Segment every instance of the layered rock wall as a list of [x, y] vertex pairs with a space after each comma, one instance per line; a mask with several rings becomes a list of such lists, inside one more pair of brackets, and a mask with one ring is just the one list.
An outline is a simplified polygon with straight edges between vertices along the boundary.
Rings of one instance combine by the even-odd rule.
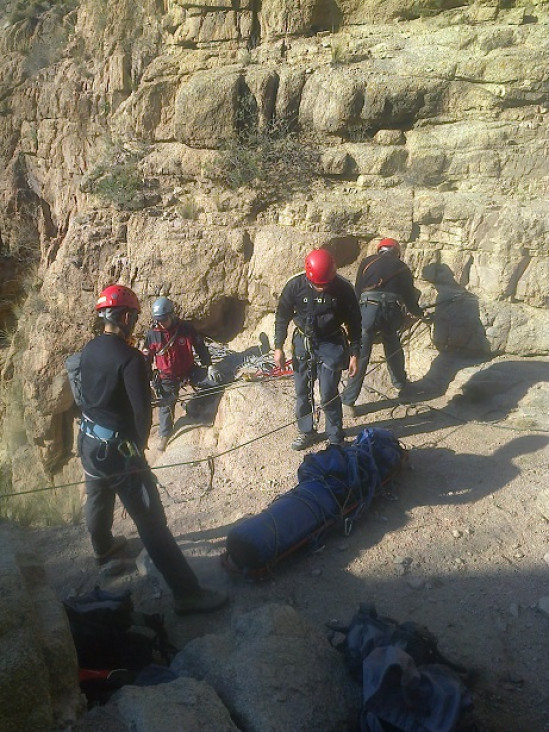
[[546, 2], [355, 0], [264, 0], [217, 1], [149, 0], [145, 3], [52, 0], [50, 11], [29, 20], [5, 11], [1, 33], [0, 152], [4, 173], [0, 186], [0, 319], [4, 329], [2, 391], [8, 465], [28, 463], [30, 451], [49, 474], [58, 472], [72, 445], [70, 398], [63, 376], [62, 359], [89, 339], [94, 299], [102, 287], [116, 279], [133, 287], [144, 303], [143, 327], [153, 297], [165, 293], [180, 303], [182, 311], [210, 335], [223, 340], [252, 337], [272, 313], [285, 279], [302, 267], [303, 256], [311, 246], [331, 246], [343, 274], [354, 280], [356, 262], [383, 236], [394, 236], [406, 244], [405, 258], [415, 272], [426, 303], [438, 302], [434, 343], [438, 349], [455, 348], [484, 355], [510, 353], [524, 356], [548, 353], [549, 243], [548, 83], [547, 78], [549, 9]]

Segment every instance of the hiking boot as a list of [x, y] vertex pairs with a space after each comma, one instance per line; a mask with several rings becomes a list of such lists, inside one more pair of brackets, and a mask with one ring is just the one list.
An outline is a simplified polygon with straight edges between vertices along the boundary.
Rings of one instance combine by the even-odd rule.
[[102, 553], [95, 553], [95, 558], [100, 564], [105, 562], [109, 557], [123, 549], [126, 545], [127, 541], [126, 537], [122, 536], [117, 536], [113, 538], [111, 545], [108, 550]]
[[161, 436], [158, 442], [158, 449], [160, 452], [164, 452], [166, 450], [169, 438], [168, 436]]
[[330, 438], [329, 441], [329, 446], [343, 447], [347, 444], [346, 443], [344, 436], [337, 438]]
[[307, 433], [300, 433], [294, 440], [291, 445], [291, 449], [298, 451], [303, 450], [309, 447], [315, 443], [316, 439], [316, 432], [312, 431]]
[[177, 614], [205, 613], [216, 611], [225, 605], [228, 600], [227, 594], [223, 592], [208, 588], [202, 587], [195, 591], [181, 596], [174, 596], [174, 609]]
[[355, 418], [357, 415], [357, 410], [354, 404], [342, 404], [342, 412], [344, 417], [351, 418]]

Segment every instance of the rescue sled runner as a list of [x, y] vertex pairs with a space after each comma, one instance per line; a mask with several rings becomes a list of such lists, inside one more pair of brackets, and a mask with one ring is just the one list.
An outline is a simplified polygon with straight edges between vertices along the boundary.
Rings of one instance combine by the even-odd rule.
[[258, 578], [283, 559], [304, 545], [318, 546], [325, 531], [337, 524], [343, 525], [346, 535], [350, 532], [353, 522], [361, 512], [369, 507], [374, 497], [399, 471], [404, 457], [404, 450], [390, 431], [368, 427], [358, 435], [352, 444], [341, 447], [333, 446], [321, 451], [307, 455], [298, 470], [298, 484], [290, 491], [278, 497], [262, 512], [239, 523], [228, 533], [224, 558], [224, 567]]

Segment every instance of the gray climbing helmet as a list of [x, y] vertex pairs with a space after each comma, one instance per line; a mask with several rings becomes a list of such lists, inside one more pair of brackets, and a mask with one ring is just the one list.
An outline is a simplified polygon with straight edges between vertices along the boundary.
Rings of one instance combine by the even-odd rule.
[[153, 302], [152, 309], [152, 315], [153, 319], [157, 319], [165, 317], [173, 314], [174, 310], [174, 305], [172, 301], [165, 297], [160, 297]]

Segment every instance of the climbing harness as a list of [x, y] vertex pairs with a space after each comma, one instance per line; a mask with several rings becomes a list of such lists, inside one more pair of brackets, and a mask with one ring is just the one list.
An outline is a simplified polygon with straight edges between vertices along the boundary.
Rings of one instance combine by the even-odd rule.
[[82, 415], [80, 426], [80, 431], [85, 434], [95, 439], [105, 442], [109, 442], [119, 438], [119, 432], [102, 426], [96, 423], [85, 415]]

